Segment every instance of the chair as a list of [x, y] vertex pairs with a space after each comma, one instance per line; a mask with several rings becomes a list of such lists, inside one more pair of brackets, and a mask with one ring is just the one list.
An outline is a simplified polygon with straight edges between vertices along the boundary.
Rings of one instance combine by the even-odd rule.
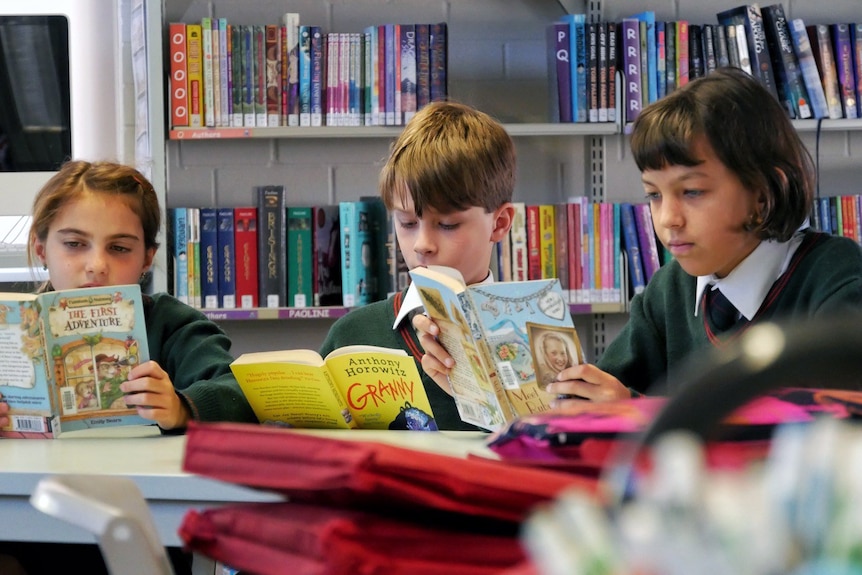
[[31, 504], [38, 510], [87, 530], [95, 535], [109, 573], [113, 575], [175, 575], [168, 556], [160, 540], [145, 500], [136, 484], [129, 478], [116, 476], [59, 475], [40, 480], [30, 498]]

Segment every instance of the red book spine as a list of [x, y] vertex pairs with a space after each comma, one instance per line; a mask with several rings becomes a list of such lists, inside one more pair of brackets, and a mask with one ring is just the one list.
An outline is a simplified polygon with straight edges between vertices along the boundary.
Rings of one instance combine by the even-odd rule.
[[542, 279], [541, 252], [541, 236], [539, 210], [539, 205], [527, 205], [526, 210], [528, 258], [528, 280]]
[[171, 122], [171, 127], [189, 126], [188, 103], [188, 85], [187, 70], [186, 27], [184, 23], [171, 23], [169, 27], [170, 80]]
[[245, 309], [258, 307], [258, 261], [257, 238], [257, 207], [236, 207], [234, 211], [234, 219], [236, 279], [236, 297], [237, 307]]

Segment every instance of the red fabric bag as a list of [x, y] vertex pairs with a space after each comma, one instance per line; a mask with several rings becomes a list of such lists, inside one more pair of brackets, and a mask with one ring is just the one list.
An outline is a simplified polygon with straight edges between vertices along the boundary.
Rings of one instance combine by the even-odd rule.
[[536, 504], [553, 499], [565, 488], [577, 488], [598, 496], [597, 479], [553, 471], [510, 465], [502, 462], [477, 458], [461, 458], [418, 451], [387, 444], [352, 440], [342, 440], [301, 433], [287, 429], [249, 424], [192, 422], [189, 426], [183, 467], [185, 471], [255, 488], [284, 493], [293, 501], [317, 502], [333, 506], [372, 509], [403, 509], [413, 513], [422, 509], [520, 523]]
[[179, 533], [187, 548], [225, 563], [236, 569], [261, 574], [356, 575], [498, 575], [510, 568], [524, 564], [526, 557], [515, 535], [491, 535], [472, 533], [456, 523], [412, 522], [409, 517], [398, 519], [375, 513], [288, 502], [237, 505], [186, 514]]

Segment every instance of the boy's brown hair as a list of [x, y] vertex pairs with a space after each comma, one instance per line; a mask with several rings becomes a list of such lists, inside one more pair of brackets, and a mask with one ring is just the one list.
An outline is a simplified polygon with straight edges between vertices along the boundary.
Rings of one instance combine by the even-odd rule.
[[393, 209], [396, 199], [412, 198], [415, 214], [420, 218], [427, 206], [447, 215], [473, 207], [483, 207], [488, 214], [512, 199], [515, 184], [516, 158], [514, 143], [503, 127], [487, 114], [465, 105], [447, 101], [437, 101], [424, 106], [408, 123], [404, 130], [393, 144], [380, 176], [379, 191], [387, 209]]
[[639, 170], [658, 170], [671, 165], [694, 166], [703, 161], [694, 154], [695, 142], [703, 137], [724, 165], [736, 175], [745, 187], [753, 192], [763, 191], [766, 200], [763, 211], [749, 228], [762, 239], [788, 240], [810, 214], [812, 208], [815, 180], [813, 161], [789, 119], [787, 112], [763, 85], [749, 74], [737, 68], [720, 68], [707, 76], [699, 78], [643, 109], [635, 121], [630, 146]]

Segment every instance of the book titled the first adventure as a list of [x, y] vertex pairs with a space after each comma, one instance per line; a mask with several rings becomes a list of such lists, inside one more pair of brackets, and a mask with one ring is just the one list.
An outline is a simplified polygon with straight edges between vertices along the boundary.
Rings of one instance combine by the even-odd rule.
[[231, 369], [260, 423], [301, 428], [423, 430], [437, 430], [436, 423], [415, 360], [402, 350], [358, 345], [336, 349], [323, 358], [316, 351], [304, 349], [245, 353], [231, 363]]
[[153, 424], [126, 406], [120, 386], [133, 367], [149, 360], [141, 290], [137, 284], [56, 291], [40, 294], [0, 293], [0, 392], [10, 408], [10, 424], [0, 431], [0, 437], [59, 437], [62, 433], [96, 428]]
[[466, 422], [495, 431], [518, 417], [548, 411], [553, 397], [543, 389], [560, 370], [584, 361], [583, 352], [558, 279], [492, 283], [467, 286], [457, 270], [441, 266], [411, 269], [412, 281], [417, 287], [427, 313], [440, 328], [439, 340], [456, 362], [449, 379], [460, 417]]

